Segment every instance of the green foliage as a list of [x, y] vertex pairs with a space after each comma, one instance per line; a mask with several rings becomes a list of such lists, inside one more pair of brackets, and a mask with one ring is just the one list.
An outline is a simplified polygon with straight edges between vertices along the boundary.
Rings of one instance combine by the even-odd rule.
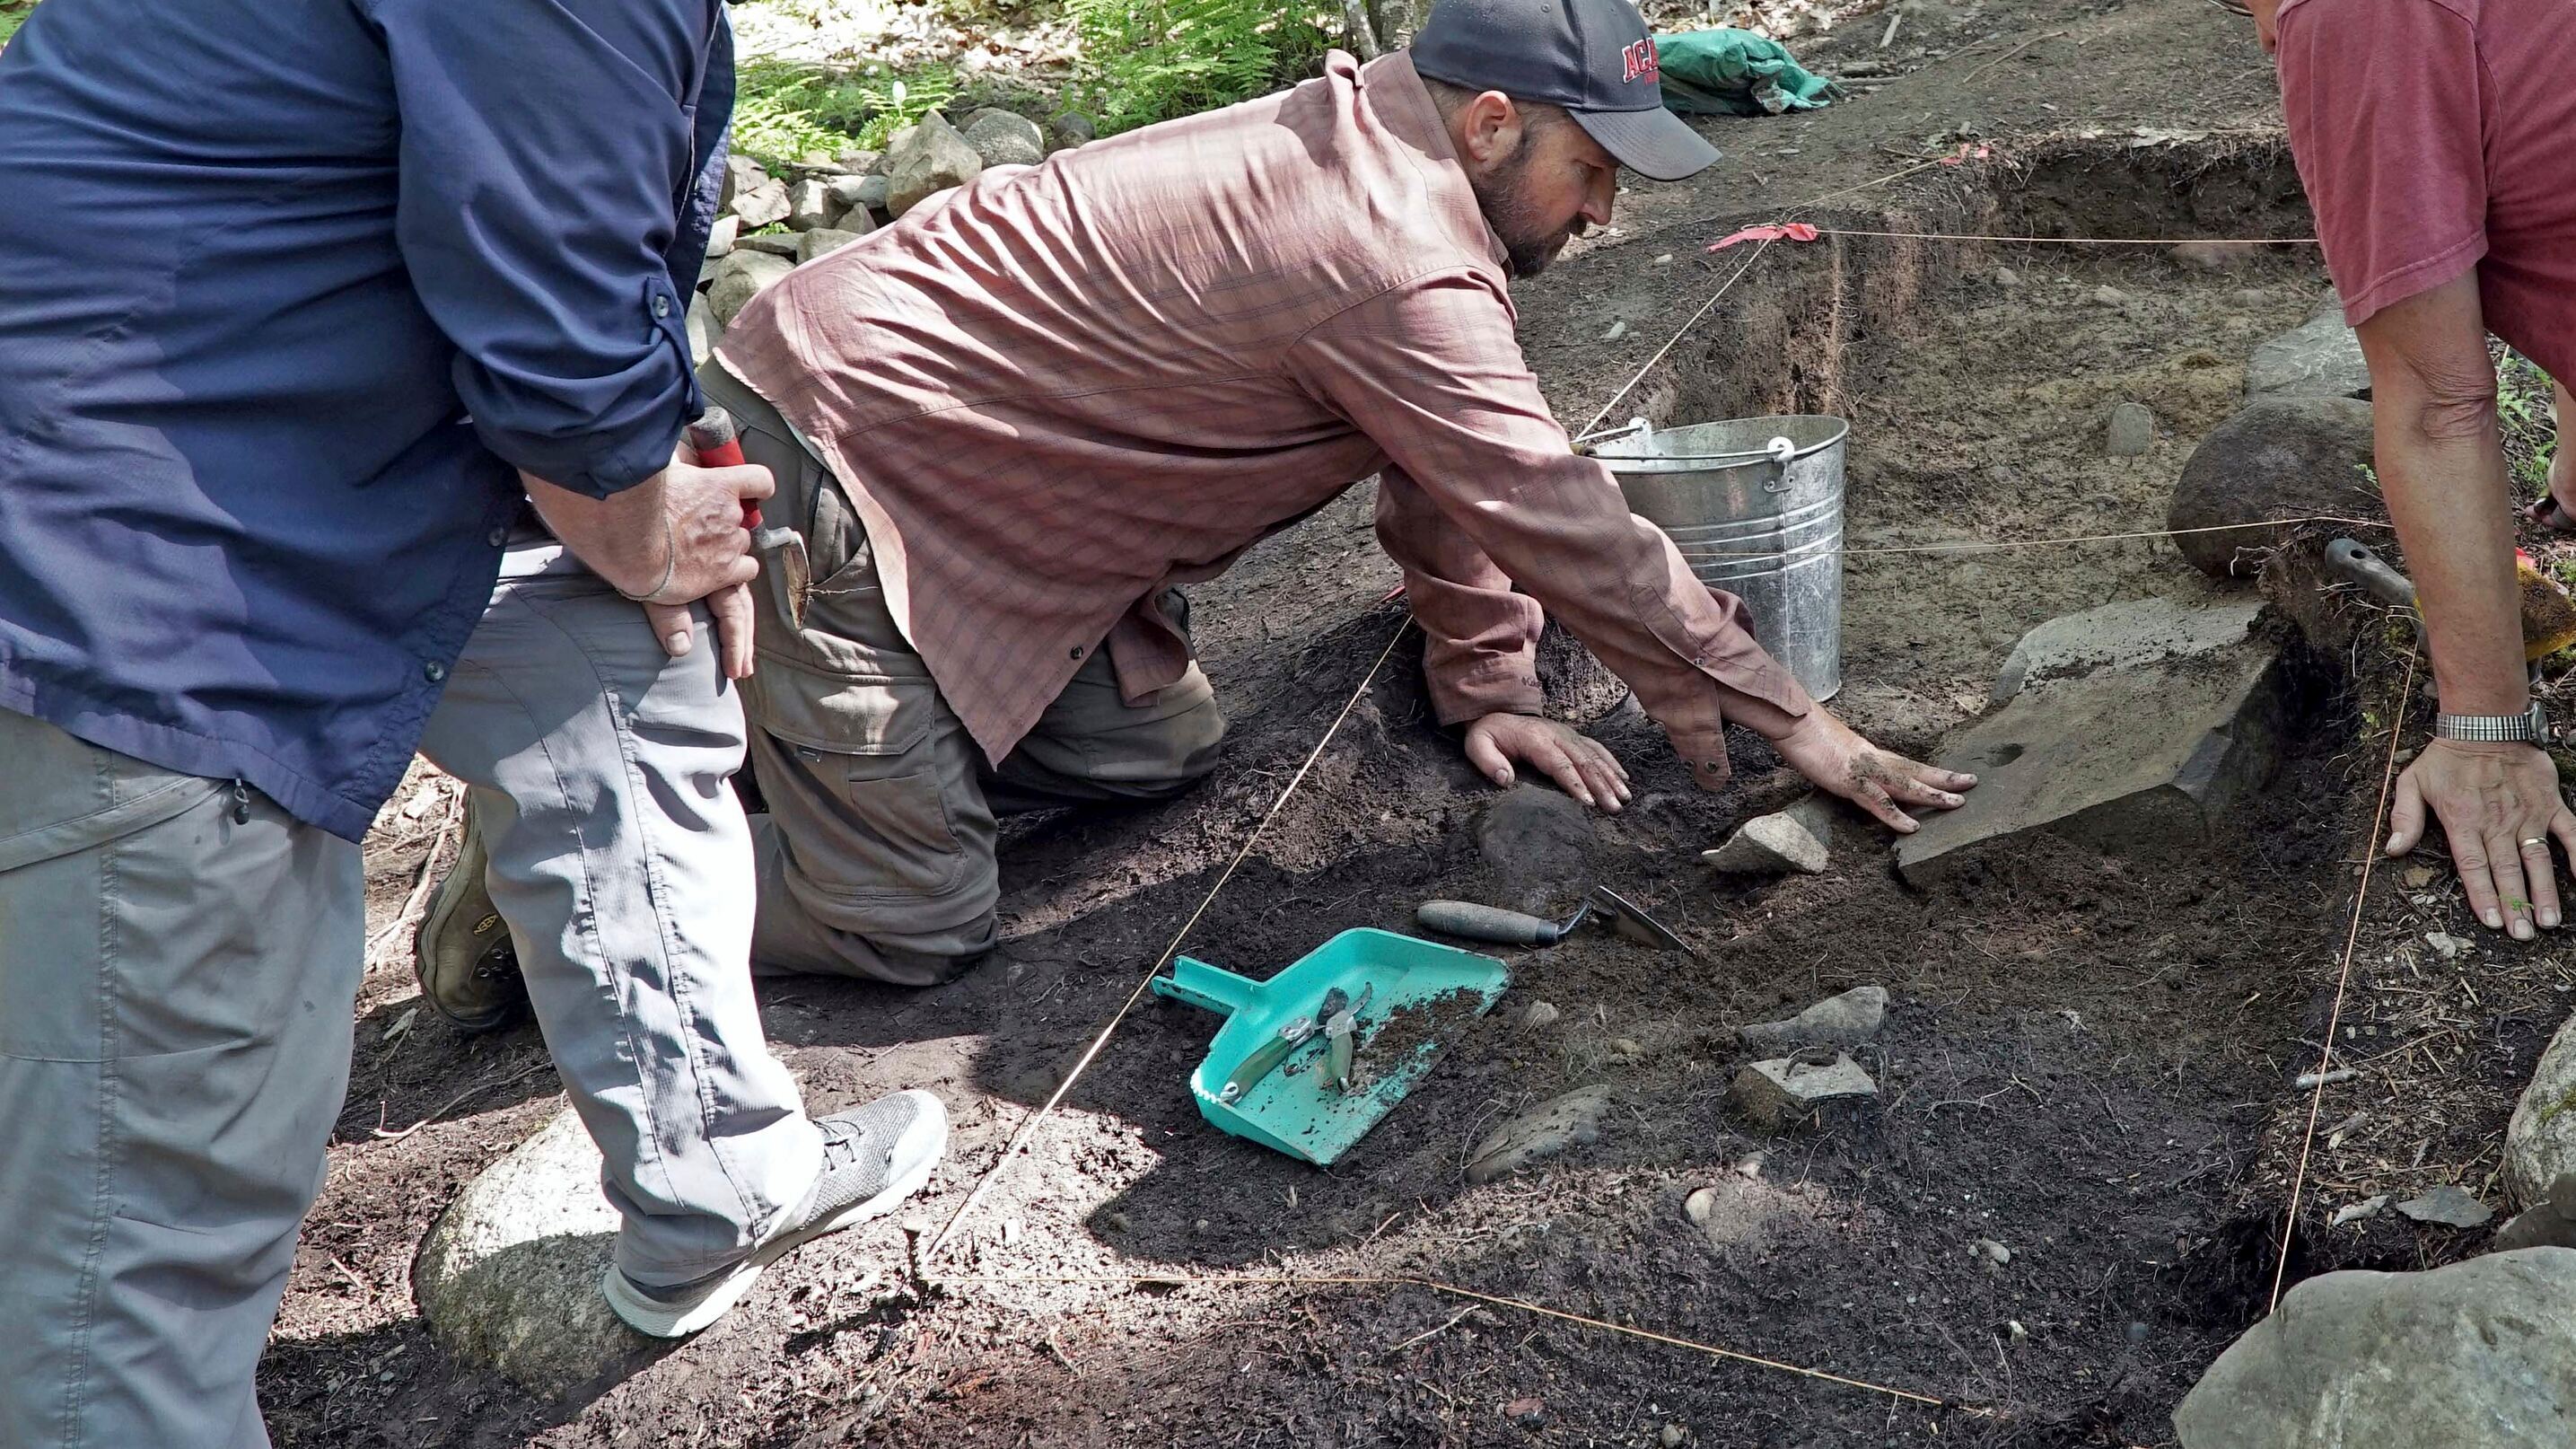
[[733, 149], [775, 170], [810, 153], [835, 154], [848, 148], [883, 149], [894, 132], [956, 97], [955, 75], [944, 68], [922, 68], [898, 75], [858, 74], [769, 60], [748, 60], [740, 66], [733, 136]]
[[1093, 113], [1103, 136], [1255, 98], [1311, 74], [1330, 41], [1308, 7], [1275, 0], [1067, 0], [1081, 49], [1080, 82], [1071, 98]]
[[0, 46], [4, 46], [13, 38], [32, 10], [35, 0], [0, 0]]
[[2546, 490], [2549, 469], [2557, 444], [2556, 429], [2551, 420], [2552, 383], [2546, 372], [2518, 354], [2506, 352], [2497, 366], [2497, 403], [2501, 436], [2511, 475], [2524, 491], [2535, 497]]

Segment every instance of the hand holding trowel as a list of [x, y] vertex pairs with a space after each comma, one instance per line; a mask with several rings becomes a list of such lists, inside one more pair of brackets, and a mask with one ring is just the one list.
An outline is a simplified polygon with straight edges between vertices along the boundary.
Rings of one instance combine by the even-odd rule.
[[[810, 572], [803, 538], [783, 525], [765, 525], [758, 503], [747, 500], [743, 505], [743, 526], [753, 533], [752, 548], [768, 568], [775, 569], [785, 592], [790, 623], [802, 629], [810, 590]], [[702, 467], [744, 466], [747, 461], [740, 446], [738, 426], [725, 409], [711, 405], [688, 430], [689, 439]]]

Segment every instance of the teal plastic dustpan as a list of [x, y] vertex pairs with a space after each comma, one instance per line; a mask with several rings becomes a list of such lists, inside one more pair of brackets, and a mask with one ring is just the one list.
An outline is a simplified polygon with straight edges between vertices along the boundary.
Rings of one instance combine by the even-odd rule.
[[[1429, 1069], [1444, 1042], [1407, 1022], [1403, 1060], [1390, 1060], [1371, 1045], [1397, 1015], [1426, 1009], [1481, 1014], [1490, 1009], [1509, 982], [1505, 966], [1493, 958], [1388, 931], [1359, 929], [1342, 932], [1263, 983], [1189, 957], [1178, 958], [1172, 975], [1154, 980], [1154, 992], [1217, 1012], [1228, 1017], [1190, 1081], [1202, 1116], [1222, 1130], [1316, 1165], [1329, 1165], [1370, 1131]], [[1242, 1062], [1296, 1021], [1313, 1019], [1328, 992], [1337, 988], [1353, 1001], [1368, 987], [1370, 999], [1357, 1015], [1355, 1088], [1346, 1093], [1324, 1081], [1325, 1037], [1315, 1033], [1231, 1104], [1221, 1099], [1223, 1086]]]

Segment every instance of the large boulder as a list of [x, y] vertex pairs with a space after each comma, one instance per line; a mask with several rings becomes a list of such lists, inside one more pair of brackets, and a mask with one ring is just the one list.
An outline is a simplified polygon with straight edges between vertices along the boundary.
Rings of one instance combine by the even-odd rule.
[[621, 1221], [601, 1190], [602, 1158], [576, 1116], [568, 1109], [469, 1183], [433, 1226], [414, 1264], [412, 1285], [422, 1318], [440, 1342], [461, 1359], [490, 1367], [529, 1388], [551, 1394], [578, 1387], [616, 1370], [649, 1346], [616, 1318], [598, 1289]]
[[931, 111], [899, 137], [888, 152], [888, 192], [886, 204], [890, 216], [899, 217], [930, 195], [971, 181], [984, 168], [983, 158], [938, 111]]
[[2503, 1154], [2503, 1180], [2514, 1201], [2526, 1205], [2542, 1202], [2562, 1175], [2576, 1173], [2576, 1018], [2562, 1025], [2542, 1055], [2509, 1120]]
[[729, 327], [740, 312], [765, 288], [793, 271], [795, 264], [792, 260], [760, 250], [742, 249], [727, 256], [719, 265], [716, 277], [707, 295], [718, 327]]
[[2275, 1312], [2222, 1354], [2176, 1410], [2174, 1421], [2182, 1449], [2561, 1449], [2576, 1441], [2576, 1334], [2566, 1307], [2576, 1299], [2576, 1250], [2542, 1247], [2488, 1256], [2423, 1273], [2338, 1272], [2308, 1279], [2291, 1290]]
[[1036, 165], [1046, 157], [1045, 135], [1036, 123], [1012, 111], [989, 107], [972, 112], [958, 134], [977, 152], [985, 166], [1018, 165]]
[[2366, 471], [2373, 459], [2370, 404], [2348, 397], [2266, 401], [2249, 406], [2208, 435], [2185, 464], [2169, 507], [2168, 524], [2183, 555], [2203, 572], [2218, 577], [2255, 575], [2267, 551], [2288, 540], [2292, 530], [2276, 521], [2319, 516], [2370, 519], [2384, 517], [2384, 506]]

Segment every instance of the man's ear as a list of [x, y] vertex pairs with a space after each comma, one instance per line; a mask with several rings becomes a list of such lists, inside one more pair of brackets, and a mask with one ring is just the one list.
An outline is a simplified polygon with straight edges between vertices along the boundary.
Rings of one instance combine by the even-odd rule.
[[1524, 122], [1511, 99], [1499, 91], [1488, 90], [1479, 94], [1458, 112], [1459, 140], [1464, 159], [1476, 166], [1489, 165], [1513, 155], [1519, 144]]

